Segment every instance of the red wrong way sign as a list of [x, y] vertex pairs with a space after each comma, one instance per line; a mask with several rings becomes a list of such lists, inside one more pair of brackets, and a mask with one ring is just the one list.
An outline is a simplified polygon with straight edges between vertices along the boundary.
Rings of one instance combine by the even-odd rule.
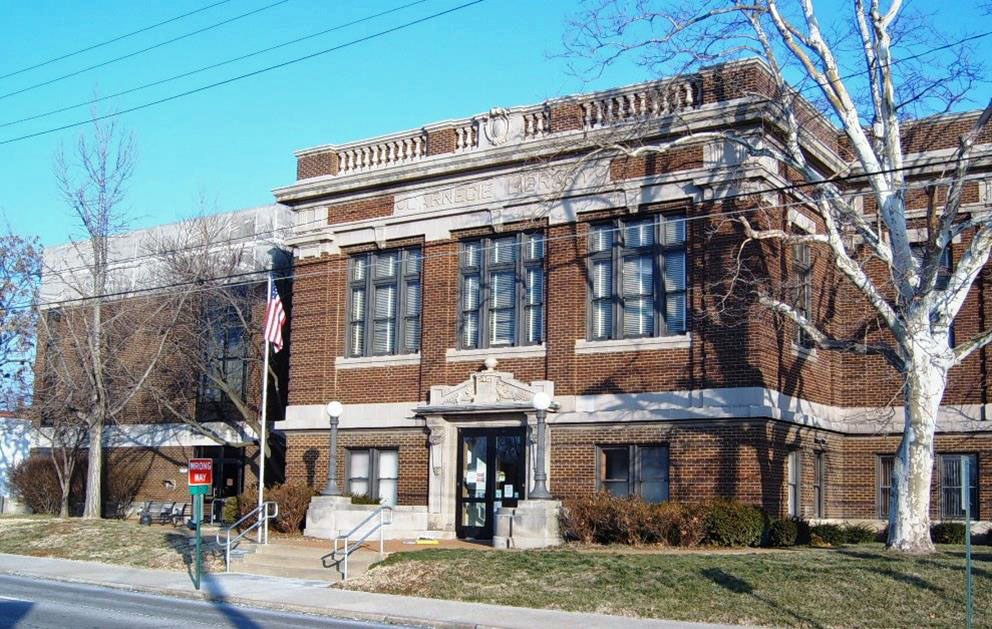
[[206, 458], [189, 459], [188, 472], [188, 484], [191, 486], [208, 486], [212, 485], [212, 459]]

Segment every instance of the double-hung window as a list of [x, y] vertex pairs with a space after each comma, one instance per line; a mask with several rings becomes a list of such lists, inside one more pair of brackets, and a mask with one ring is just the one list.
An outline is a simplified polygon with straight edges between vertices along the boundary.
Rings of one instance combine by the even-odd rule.
[[801, 452], [797, 450], [793, 450], [788, 453], [787, 466], [787, 512], [790, 517], [800, 517], [801, 503], [801, 469], [802, 461]]
[[611, 445], [599, 447], [598, 474], [598, 488], [617, 496], [639, 496], [647, 502], [661, 502], [669, 499], [669, 451], [666, 445]]
[[[806, 243], [800, 243], [793, 246], [793, 306], [797, 312], [803, 316], [807, 321], [811, 321], [812, 307], [812, 258], [810, 245]], [[813, 340], [803, 328], [799, 327], [797, 334], [797, 343], [801, 348], [813, 348]]]
[[350, 263], [348, 355], [352, 357], [416, 353], [420, 346], [421, 278], [422, 259], [420, 248], [409, 248], [361, 254], [352, 257]]
[[544, 338], [545, 272], [544, 268], [545, 244], [543, 235], [539, 233], [523, 233], [515, 235], [485, 238], [462, 242], [460, 264], [461, 290], [460, 294], [459, 347], [465, 349], [541, 344]]
[[686, 223], [684, 215], [656, 215], [648, 218], [629, 219], [593, 224], [589, 234], [589, 282], [590, 294], [589, 339], [596, 340], [647, 337], [683, 334], [686, 330]]
[[347, 492], [352, 495], [372, 497], [379, 500], [381, 504], [395, 506], [397, 502], [398, 458], [398, 449], [389, 449], [373, 448], [369, 449], [354, 449], [348, 450], [348, 473]]
[[962, 491], [965, 481], [963, 470], [964, 465], [963, 458], [967, 458], [968, 468], [967, 492], [970, 500], [970, 517], [978, 520], [978, 463], [976, 454], [945, 454], [940, 456], [941, 514], [941, 519], [963, 519], [965, 515], [965, 504], [962, 498]]
[[245, 398], [248, 360], [244, 325], [237, 307], [207, 303], [202, 312], [200, 323], [204, 348], [205, 371], [201, 374], [197, 407], [197, 416], [200, 421], [217, 421], [237, 414], [235, 398]]

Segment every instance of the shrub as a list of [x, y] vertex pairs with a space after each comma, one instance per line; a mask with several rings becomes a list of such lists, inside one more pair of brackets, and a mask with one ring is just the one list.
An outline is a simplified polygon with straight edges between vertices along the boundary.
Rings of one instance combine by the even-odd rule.
[[[56, 469], [49, 456], [39, 455], [32, 455], [9, 470], [9, 479], [12, 492], [19, 501], [34, 512], [42, 514], [59, 515], [61, 506], [62, 490]], [[87, 461], [82, 456], [75, 465], [69, 493], [69, 515], [79, 515], [82, 511], [82, 505], [85, 494], [85, 480]]]
[[222, 519], [224, 523], [228, 525], [232, 524], [240, 518], [240, 497], [235, 496], [224, 499], [224, 505], [222, 513]]
[[771, 522], [768, 532], [768, 545], [775, 547], [785, 547], [795, 545], [798, 535], [799, 527], [796, 521], [789, 519], [783, 520], [777, 519]]
[[102, 484], [105, 517], [126, 518], [146, 477], [145, 471], [138, 463], [126, 460], [123, 456], [110, 456], [105, 463]]
[[731, 501], [716, 501], [709, 503], [683, 503], [667, 502], [659, 504], [647, 503], [637, 497], [616, 497], [604, 491], [592, 495], [566, 501], [560, 515], [560, 525], [563, 537], [568, 540], [601, 544], [666, 544], [674, 546], [697, 546], [705, 541], [722, 545], [755, 545], [760, 542], [767, 518], [761, 510], [745, 504]]
[[959, 522], [941, 522], [931, 526], [930, 533], [933, 542], [939, 544], [964, 544], [966, 532], [965, 525]]
[[[311, 499], [317, 492], [311, 487], [302, 483], [272, 485], [266, 492], [266, 500], [278, 503], [278, 516], [272, 521], [271, 528], [281, 533], [296, 534], [302, 531]], [[235, 499], [228, 499], [228, 503], [236, 504], [236, 516], [231, 520], [236, 520], [246, 515], [256, 508], [258, 503], [258, 496], [257, 489], [253, 487], [246, 490]], [[255, 522], [253, 517], [243, 524], [250, 526]], [[230, 507], [231, 511], [235, 511], [235, 507]], [[229, 511], [225, 504], [225, 512]]]
[[872, 527], [862, 524], [857, 524], [853, 525], [849, 525], [844, 528], [845, 542], [849, 544], [860, 544], [878, 541], [878, 532]]
[[710, 543], [722, 546], [757, 546], [761, 541], [766, 523], [766, 517], [763, 511], [754, 506], [731, 500], [715, 500], [707, 504], [708, 512], [706, 522], [707, 535], [706, 540]]
[[811, 544], [811, 526], [808, 521], [797, 517], [793, 517], [789, 519], [796, 524], [797, 528], [796, 545], [807, 545]]
[[350, 498], [352, 504], [365, 505], [376, 505], [380, 504], [380, 500], [372, 497], [366, 494], [344, 494]]
[[833, 524], [821, 524], [810, 527], [810, 543], [815, 546], [839, 546], [845, 544], [847, 540], [845, 531], [841, 526]]

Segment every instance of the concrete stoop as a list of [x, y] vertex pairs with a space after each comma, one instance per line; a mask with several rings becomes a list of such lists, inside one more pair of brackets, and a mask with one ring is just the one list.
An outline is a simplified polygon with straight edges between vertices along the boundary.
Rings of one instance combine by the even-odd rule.
[[[253, 544], [242, 548], [243, 553], [232, 554], [230, 570], [234, 572], [258, 575], [339, 582], [343, 579], [343, 562], [332, 563], [330, 555], [333, 546], [310, 546], [281, 542], [271, 542], [266, 545]], [[381, 560], [378, 552], [364, 549], [359, 549], [351, 554], [348, 563], [349, 579], [365, 574], [371, 565]]]

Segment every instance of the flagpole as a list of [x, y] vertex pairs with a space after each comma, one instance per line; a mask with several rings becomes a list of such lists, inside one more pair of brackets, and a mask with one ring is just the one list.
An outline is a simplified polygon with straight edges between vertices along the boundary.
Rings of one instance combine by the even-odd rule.
[[[259, 483], [258, 496], [259, 518], [263, 518], [264, 488], [265, 454], [266, 447], [267, 385], [269, 366], [269, 341], [268, 334], [265, 334], [262, 381], [261, 412], [259, 444], [259, 468], [258, 479]], [[271, 299], [273, 279], [270, 271], [268, 275], [266, 298], [266, 307], [268, 311], [268, 304]]]

